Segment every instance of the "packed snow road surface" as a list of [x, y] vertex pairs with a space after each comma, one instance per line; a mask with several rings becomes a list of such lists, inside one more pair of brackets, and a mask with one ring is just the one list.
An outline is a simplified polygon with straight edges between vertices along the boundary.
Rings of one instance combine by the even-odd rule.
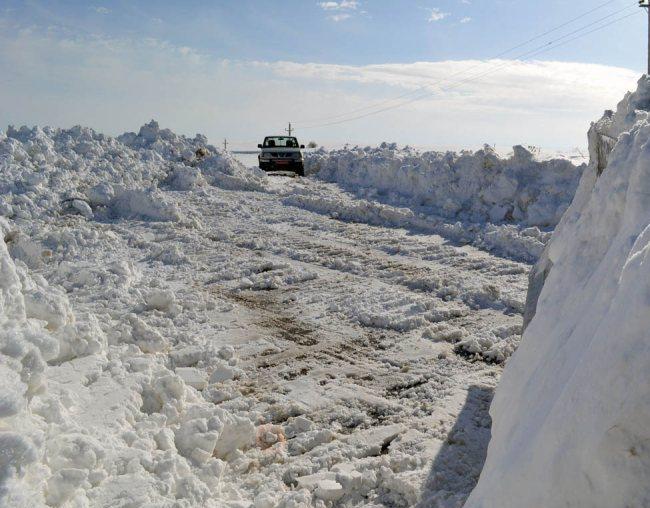
[[[99, 155], [78, 157], [67, 148], [78, 133], [21, 132], [21, 146], [9, 137], [5, 169], [16, 173], [6, 183], [2, 230], [2, 317], [9, 332], [2, 335], [0, 442], [5, 453], [0, 464], [0, 494], [11, 506], [141, 506], [286, 507], [461, 506], [479, 477], [490, 434], [489, 404], [501, 371], [500, 363], [512, 353], [519, 339], [529, 266], [432, 233], [433, 226], [444, 232], [445, 223], [358, 198], [333, 184], [312, 179], [270, 178], [219, 158], [167, 165], [157, 154], [176, 154], [187, 141], [150, 125], [139, 134], [120, 137], [136, 152], [100, 135], [85, 143]], [[56, 169], [42, 170], [49, 159], [56, 161]], [[118, 162], [130, 170], [116, 171]]]
[[[492, 351], [491, 361], [504, 354], [494, 344], [512, 348], [519, 335], [527, 267], [468, 247], [451, 246], [442, 237], [412, 234], [407, 230], [343, 222], [282, 203], [286, 196], [307, 193], [315, 185], [334, 195], [337, 187], [306, 180], [279, 179], [272, 181], [273, 194], [212, 189], [180, 199], [182, 210], [200, 212], [203, 230], [170, 228], [166, 223], [134, 222], [108, 226], [123, 247], [118, 257], [135, 260], [144, 305], [133, 314], [133, 302], [98, 302], [96, 294], [80, 295], [73, 304], [100, 315], [107, 311], [119, 321], [126, 319], [147, 334], [171, 339], [171, 345], [153, 345], [150, 351], [127, 351], [126, 372], [155, 370], [159, 363], [168, 366], [185, 384], [186, 397], [206, 400], [204, 412], [222, 408], [238, 419], [225, 434], [221, 457], [227, 462], [218, 492], [190, 492], [194, 502], [247, 506], [256, 499], [256, 506], [309, 506], [332, 500], [348, 506], [413, 506], [421, 499], [451, 499], [441, 506], [454, 506], [467, 496], [480, 472], [489, 434], [488, 408], [500, 368], [454, 354], [454, 343], [463, 342], [473, 353]], [[87, 430], [106, 426], [106, 411], [121, 397], [104, 385], [115, 381], [108, 371], [88, 387], [78, 386], [97, 410], [81, 405], [77, 412]], [[180, 446], [177, 434], [174, 446], [192, 462], [202, 447], [193, 425]], [[122, 490], [125, 479], [117, 475], [97, 487], [97, 499], [107, 503]], [[71, 368], [89, 379], [97, 375], [98, 363], [81, 361], [61, 366], [63, 384]], [[156, 412], [162, 408], [135, 408], [136, 427], [157, 424]], [[132, 475], [129, 495], [138, 496], [153, 481], [143, 471]], [[168, 357], [153, 357], [148, 353], [169, 350]], [[102, 262], [110, 265], [115, 253], [108, 253]]]

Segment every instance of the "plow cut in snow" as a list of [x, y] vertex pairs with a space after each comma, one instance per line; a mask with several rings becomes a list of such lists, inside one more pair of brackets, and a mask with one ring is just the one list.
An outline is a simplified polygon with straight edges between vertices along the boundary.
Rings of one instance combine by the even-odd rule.
[[[313, 178], [272, 178], [256, 168], [247, 168], [209, 144], [204, 137], [184, 138], [151, 123], [115, 139], [84, 129], [11, 129], [0, 140], [3, 244], [2, 333], [2, 439], [6, 460], [0, 471], [3, 500], [10, 505], [164, 505], [179, 501], [192, 506], [279, 508], [342, 506], [461, 506], [479, 478], [490, 434], [489, 406], [504, 363], [519, 344], [529, 269], [551, 234], [540, 225], [530, 225], [533, 208], [543, 206], [545, 217], [556, 217], [550, 207], [566, 205], [561, 192], [551, 200], [509, 184], [520, 162], [524, 173], [550, 169], [539, 190], [572, 179], [582, 170], [559, 162], [539, 165], [520, 152], [490, 168], [493, 206], [516, 206], [527, 213], [525, 222], [485, 221], [486, 206], [441, 214], [401, 183], [394, 190], [350, 187], [329, 168]], [[493, 156], [484, 152], [458, 163], [476, 172], [473, 163]], [[355, 153], [369, 172], [377, 153]], [[328, 168], [343, 154], [319, 154], [319, 163]], [[381, 148], [381, 158], [404, 161], [405, 154]], [[414, 170], [414, 176], [442, 170], [426, 155], [430, 169]], [[463, 185], [463, 175], [450, 188], [450, 196]]]

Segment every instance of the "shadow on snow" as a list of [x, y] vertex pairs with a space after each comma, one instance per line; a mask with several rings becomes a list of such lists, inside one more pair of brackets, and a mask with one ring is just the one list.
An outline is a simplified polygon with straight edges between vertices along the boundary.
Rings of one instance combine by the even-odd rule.
[[484, 464], [491, 435], [491, 421], [489, 409], [495, 390], [489, 387], [474, 385], [469, 388], [465, 403], [454, 425], [440, 451], [434, 460], [428, 477], [423, 487], [422, 497], [416, 508], [454, 508], [462, 506], [476, 484]]

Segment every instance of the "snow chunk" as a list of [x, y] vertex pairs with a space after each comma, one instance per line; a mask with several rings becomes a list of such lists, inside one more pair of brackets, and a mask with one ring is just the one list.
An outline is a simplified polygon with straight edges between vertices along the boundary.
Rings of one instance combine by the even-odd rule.
[[219, 383], [231, 380], [241, 376], [243, 372], [236, 368], [223, 363], [219, 363], [215, 368], [210, 376], [210, 384]]
[[28, 388], [22, 382], [18, 373], [5, 365], [0, 365], [0, 378], [2, 381], [2, 385], [0, 388], [0, 418], [5, 418], [16, 414], [24, 408], [25, 402], [24, 397]]
[[368, 456], [379, 455], [383, 448], [387, 446], [401, 434], [405, 430], [402, 425], [397, 424], [388, 426], [374, 428], [369, 430], [353, 434], [347, 442], [359, 449], [360, 456]]
[[40, 286], [36, 286], [24, 294], [25, 306], [27, 317], [32, 318], [39, 319], [46, 322], [49, 329], [55, 330], [73, 322], [73, 318], [71, 309], [67, 300], [61, 292], [52, 288], [47, 288]]
[[140, 219], [156, 221], [178, 221], [181, 217], [180, 212], [175, 204], [170, 202], [169, 199], [160, 193], [152, 190], [127, 190], [117, 194], [115, 198], [111, 201], [111, 209], [114, 216], [122, 218], [133, 219]]
[[34, 462], [38, 459], [38, 452], [32, 443], [28, 441], [25, 437], [17, 433], [3, 430], [0, 434], [0, 450], [3, 450], [0, 454], [0, 484], [5, 484], [11, 476], [24, 474], [25, 467]]
[[176, 349], [170, 352], [170, 357], [176, 367], [191, 367], [196, 365], [203, 358], [204, 354], [203, 349], [197, 346], [189, 346], [184, 348]]
[[198, 390], [202, 390], [208, 386], [207, 375], [201, 370], [195, 368], [189, 367], [177, 367], [175, 370], [176, 374], [180, 376], [186, 384]]
[[176, 300], [176, 296], [172, 291], [159, 289], [149, 292], [145, 297], [145, 302], [149, 310], [158, 310], [164, 312], [169, 312], [173, 307]]
[[157, 330], [151, 327], [140, 318], [134, 314], [130, 314], [127, 318], [132, 328], [132, 333], [131, 335], [133, 343], [137, 345], [143, 352], [150, 353], [162, 352], [167, 346], [167, 342]]
[[345, 493], [345, 491], [341, 485], [337, 482], [333, 480], [325, 480], [320, 482], [316, 488], [314, 493], [317, 498], [327, 501], [333, 502], [337, 501], [343, 497]]
[[112, 185], [106, 182], [102, 182], [94, 186], [87, 191], [86, 195], [88, 200], [91, 205], [98, 206], [108, 206], [114, 198], [115, 193]]

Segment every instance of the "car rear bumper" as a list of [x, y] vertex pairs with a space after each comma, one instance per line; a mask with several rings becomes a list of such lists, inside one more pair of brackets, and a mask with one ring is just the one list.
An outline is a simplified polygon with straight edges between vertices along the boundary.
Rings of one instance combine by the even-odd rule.
[[274, 160], [267, 161], [259, 161], [259, 167], [264, 171], [293, 171], [299, 173], [303, 171], [304, 166], [302, 161], [282, 160], [278, 161]]

